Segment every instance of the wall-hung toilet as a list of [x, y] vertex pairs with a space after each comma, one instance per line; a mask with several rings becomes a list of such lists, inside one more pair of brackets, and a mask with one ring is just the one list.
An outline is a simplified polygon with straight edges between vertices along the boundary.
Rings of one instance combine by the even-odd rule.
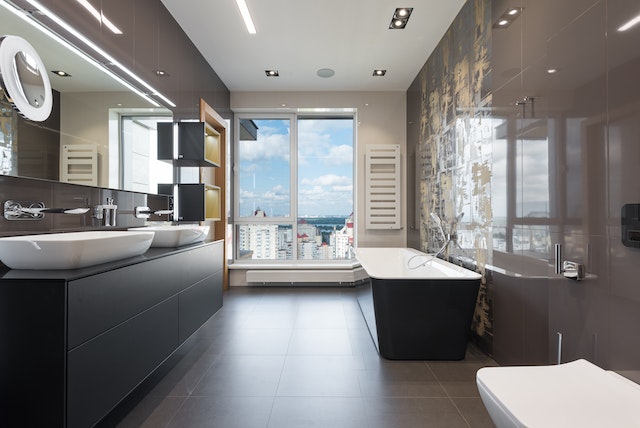
[[568, 363], [550, 366], [494, 367], [486, 367], [479, 370], [476, 376], [477, 384], [481, 398], [497, 428], [516, 427], [546, 428], [559, 427], [565, 428], [576, 427], [640, 427], [640, 386], [614, 372], [605, 370], [583, 359]]

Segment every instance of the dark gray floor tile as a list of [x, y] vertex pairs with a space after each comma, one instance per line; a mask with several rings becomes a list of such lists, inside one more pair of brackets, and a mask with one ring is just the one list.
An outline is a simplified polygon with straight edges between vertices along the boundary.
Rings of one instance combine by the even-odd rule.
[[241, 326], [241, 328], [258, 329], [291, 329], [295, 326], [296, 316], [295, 311], [291, 312], [284, 311], [282, 312], [254, 311], [250, 314], [249, 314]]
[[467, 428], [469, 426], [462, 416], [457, 413], [434, 413], [428, 414], [411, 413], [407, 414], [385, 414], [368, 419], [368, 428]]
[[365, 408], [369, 417], [390, 414], [411, 414], [415, 413], [422, 414], [447, 413], [458, 413], [458, 410], [450, 399], [446, 397], [364, 397]]
[[299, 310], [296, 316], [294, 327], [297, 329], [346, 329], [347, 325], [345, 317], [340, 306], [336, 312], [328, 312], [316, 310], [315, 311], [303, 310], [304, 309]]
[[448, 397], [445, 391], [438, 381], [415, 382], [403, 381], [386, 381], [378, 379], [374, 379], [360, 376], [360, 386], [363, 397]]
[[476, 382], [470, 380], [468, 381], [441, 381], [439, 382], [446, 392], [449, 397], [459, 397], [464, 398], [475, 397], [479, 397], [479, 394]]
[[364, 428], [368, 427], [365, 411], [361, 398], [341, 397], [276, 397], [268, 427], [273, 428], [301, 428], [306, 427], [329, 428]]
[[424, 382], [429, 381], [436, 381], [436, 377], [425, 363], [421, 361], [399, 361], [385, 360], [380, 358], [379, 364], [372, 368], [367, 367], [367, 373], [368, 377], [382, 381], [394, 382], [401, 381], [408, 381], [413, 382], [420, 381]]
[[290, 340], [292, 331], [291, 329], [257, 329], [237, 329], [236, 330], [223, 351], [223, 355], [286, 355]]
[[319, 329], [307, 328], [305, 329], [294, 329], [291, 338], [287, 354], [292, 355], [352, 355], [351, 343], [346, 329]]
[[107, 417], [99, 427], [232, 427], [237, 428], [372, 427], [376, 428], [447, 427], [490, 427], [492, 423], [478, 395], [474, 374], [480, 367], [497, 364], [471, 343], [464, 361], [391, 361], [380, 357], [360, 312], [353, 288], [242, 287], [225, 292], [223, 308], [200, 329], [168, 360]]
[[265, 428], [268, 424], [270, 414], [273, 403], [273, 398], [253, 397], [207, 397], [193, 396], [188, 398], [166, 427], [174, 428]]
[[484, 428], [492, 428], [494, 425], [485, 407], [480, 398], [453, 398], [452, 400], [466, 421], [469, 423], [471, 427]]
[[287, 356], [276, 396], [302, 397], [313, 396], [360, 397], [361, 395], [358, 378], [358, 372], [363, 363], [356, 357], [344, 356]]
[[468, 381], [472, 380], [475, 381], [476, 372], [481, 368], [487, 365], [487, 364], [476, 362], [454, 361], [436, 361], [434, 362], [427, 362], [428, 367], [431, 369], [435, 376], [440, 381]]
[[213, 396], [228, 397], [251, 396], [274, 397], [277, 389], [285, 360], [285, 356], [254, 356], [239, 355], [235, 356], [223, 356], [217, 359], [208, 369], [197, 386], [193, 391], [193, 395], [202, 396]]

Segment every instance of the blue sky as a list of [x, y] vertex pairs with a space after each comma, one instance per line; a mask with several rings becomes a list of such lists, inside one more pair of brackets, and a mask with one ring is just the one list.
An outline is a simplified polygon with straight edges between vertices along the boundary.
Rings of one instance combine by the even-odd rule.
[[[299, 119], [298, 124], [298, 215], [302, 217], [325, 215], [335, 215], [348, 216], [353, 210], [353, 120], [337, 119]], [[272, 217], [289, 215], [290, 193], [290, 182], [289, 161], [291, 154], [289, 144], [289, 121], [285, 119], [263, 120], [254, 120], [258, 127], [258, 141], [241, 141], [239, 150], [240, 186], [240, 216], [252, 215], [254, 209], [260, 208]]]

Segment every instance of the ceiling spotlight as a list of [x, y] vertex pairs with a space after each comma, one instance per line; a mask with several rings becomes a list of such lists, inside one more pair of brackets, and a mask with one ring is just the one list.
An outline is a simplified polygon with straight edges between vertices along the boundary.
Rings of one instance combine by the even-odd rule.
[[493, 25], [493, 28], [506, 28], [521, 15], [523, 11], [523, 7], [511, 7], [501, 15]]
[[387, 70], [383, 69], [377, 69], [373, 71], [373, 76], [383, 76], [385, 75]]
[[157, 69], [158, 70], [154, 70], [154, 73], [157, 75], [155, 76], [164, 77], [168, 77], [169, 75], [165, 70]]
[[559, 70], [556, 68], [549, 68], [548, 70], [547, 68], [547, 73], [551, 75], [554, 74], [556, 74]]
[[265, 73], [267, 77], [278, 77], [279, 75], [279, 74], [278, 70], [265, 70]]
[[64, 77], [72, 77], [70, 74], [62, 70], [52, 70], [51, 72], [57, 75], [57, 76]]
[[409, 18], [412, 12], [413, 8], [397, 8], [394, 13], [392, 17], [391, 21], [389, 25], [389, 29], [403, 29], [406, 27]]

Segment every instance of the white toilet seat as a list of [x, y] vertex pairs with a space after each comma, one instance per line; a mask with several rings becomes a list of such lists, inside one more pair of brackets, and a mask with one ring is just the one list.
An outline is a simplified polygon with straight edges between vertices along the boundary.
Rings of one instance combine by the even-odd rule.
[[481, 397], [495, 424], [499, 427], [529, 427], [533, 428], [568, 427], [640, 427], [640, 386], [621, 376], [603, 369], [585, 360], [578, 360], [573, 362], [550, 366], [501, 367], [486, 367], [478, 370], [476, 378]]

